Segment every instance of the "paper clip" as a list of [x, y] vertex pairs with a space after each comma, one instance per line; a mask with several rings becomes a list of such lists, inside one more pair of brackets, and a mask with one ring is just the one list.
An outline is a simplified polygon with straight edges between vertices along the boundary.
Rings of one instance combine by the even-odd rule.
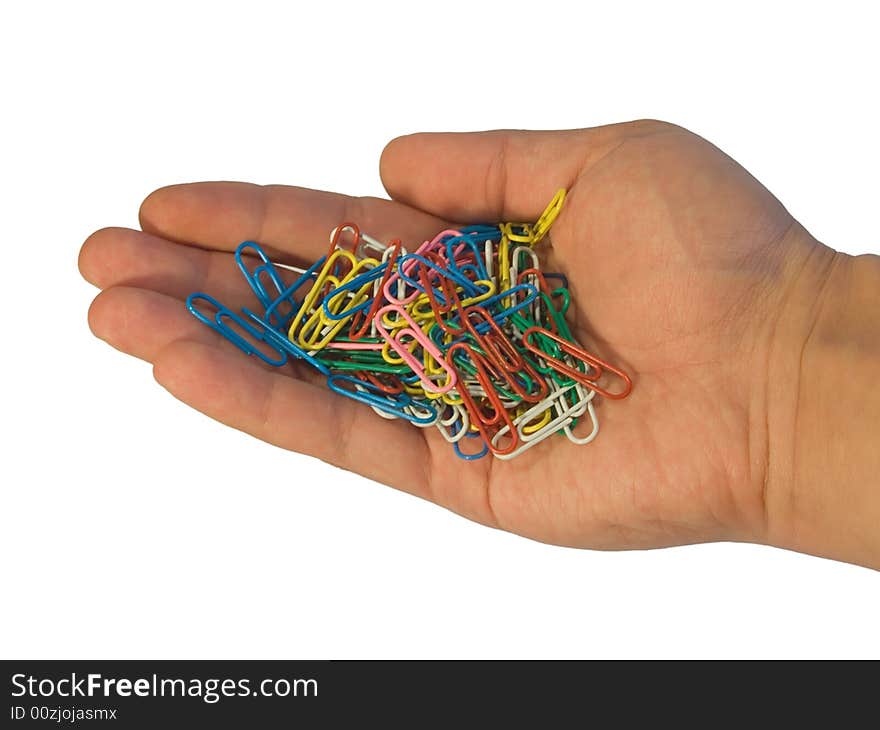
[[[610, 399], [620, 399], [629, 395], [633, 383], [627, 374], [584, 350], [575, 344], [564, 339], [559, 335], [540, 327], [533, 327], [523, 332], [523, 342], [528, 349], [538, 355], [554, 368], [603, 396]], [[539, 334], [557, 342], [562, 350], [584, 364], [597, 373], [591, 377], [588, 373], [571, 366], [559, 359], [552, 357], [539, 347], [533, 344], [530, 338], [535, 334]], [[624, 388], [617, 392], [611, 392], [601, 387], [595, 382], [605, 370], [612, 372], [624, 381]]]
[[[207, 294], [192, 293], [186, 307], [198, 319], [247, 354], [273, 366], [302, 361], [322, 374], [330, 391], [368, 406], [380, 418], [405, 420], [419, 428], [436, 428], [458, 457], [468, 461], [490, 455], [504, 461], [521, 455], [548, 439], [563, 437], [579, 446], [595, 440], [599, 431], [597, 399], [617, 400], [631, 393], [632, 381], [626, 373], [583, 349], [577, 342], [565, 318], [572, 301], [564, 272], [544, 272], [539, 245], [563, 209], [566, 193], [560, 189], [535, 222], [503, 222], [444, 229], [409, 253], [397, 238], [386, 244], [362, 232], [355, 223], [342, 223], [330, 232], [328, 253], [306, 268], [271, 261], [258, 242], [246, 241], [236, 248], [234, 259], [261, 308], [235, 313]], [[284, 271], [295, 273], [293, 284], [285, 285]], [[605, 382], [616, 378], [623, 382], [612, 389]]]
[[[281, 366], [287, 362], [287, 352], [281, 349], [267, 337], [265, 330], [261, 331], [209, 295], [202, 293], [193, 293], [187, 298], [186, 307], [193, 315], [209, 327], [223, 336], [248, 355], [253, 355], [270, 365]], [[214, 316], [210, 317], [199, 310], [197, 304], [201, 300], [214, 309]], [[237, 324], [238, 332], [230, 325]]]

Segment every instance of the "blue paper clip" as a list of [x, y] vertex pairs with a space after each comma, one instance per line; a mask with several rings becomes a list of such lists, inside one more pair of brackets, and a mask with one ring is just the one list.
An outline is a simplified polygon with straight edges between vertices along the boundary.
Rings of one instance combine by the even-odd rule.
[[366, 272], [355, 277], [342, 285], [335, 287], [329, 295], [325, 297], [322, 303], [324, 314], [330, 320], [337, 321], [353, 315], [360, 311], [368, 309], [375, 299], [371, 296], [363, 302], [353, 307], [345, 308], [338, 312], [332, 312], [329, 307], [333, 301], [349, 292], [355, 292], [366, 284], [381, 278], [384, 274], [388, 267], [387, 261]]
[[[478, 303], [488, 311], [492, 305], [501, 300], [522, 291], [527, 293], [523, 300], [491, 314], [496, 323], [501, 324], [506, 318], [531, 304], [537, 297], [539, 293], [537, 288], [530, 284], [523, 283], [514, 286], [507, 290], [494, 295]], [[489, 329], [490, 325], [486, 322], [481, 322], [474, 326], [478, 334], [485, 334]], [[460, 318], [457, 314], [448, 321], [454, 325], [458, 325]], [[465, 340], [467, 338], [459, 338], [453, 342]]]
[[[488, 444], [484, 441], [481, 451], [480, 451], [475, 454], [466, 454], [461, 451], [460, 444], [464, 439], [461, 439], [453, 443], [454, 453], [460, 458], [468, 461], [477, 460], [486, 456], [489, 452]], [[479, 436], [479, 434], [473, 433], [467, 433], [464, 438], [475, 438]]]
[[498, 225], [492, 225], [477, 224], [468, 226], [460, 229], [461, 233], [469, 236], [477, 243], [483, 243], [488, 240], [495, 241], [499, 240], [502, 234]]
[[[400, 258], [398, 269], [399, 278], [417, 290], [424, 293], [424, 289], [419, 281], [411, 276], [407, 271], [406, 263], [410, 261], [416, 261], [434, 271], [460, 285], [468, 296], [475, 296], [480, 292], [474, 283], [459, 273], [443, 267], [418, 254], [408, 254]], [[434, 291], [439, 300], [445, 302], [441, 293], [435, 287]]]
[[[467, 234], [460, 236], [452, 236], [445, 241], [446, 246], [447, 258], [449, 262], [449, 270], [457, 272], [462, 272], [466, 270], [473, 270], [476, 276], [477, 280], [484, 280], [489, 279], [488, 273], [485, 268], [483, 252], [481, 252], [475, 238]], [[453, 263], [456, 259], [454, 253], [454, 249], [463, 244], [470, 248], [474, 256], [475, 264], [465, 264], [461, 266], [457, 266]]]
[[[378, 408], [383, 411], [412, 422], [425, 424], [432, 423], [437, 419], [437, 411], [430, 405], [421, 401], [416, 402], [407, 394], [390, 395], [386, 393], [371, 383], [363, 381], [351, 376], [336, 374], [328, 377], [327, 384], [333, 390], [342, 395]], [[431, 413], [429, 417], [417, 417], [404, 409], [414, 403]], [[355, 390], [349, 390], [341, 384], [346, 383], [355, 385]]]
[[[293, 296], [305, 283], [316, 276], [316, 272], [323, 266], [327, 256], [322, 256], [304, 271], [296, 281], [280, 293], [278, 297], [267, 306], [265, 312], [265, 320], [270, 323], [277, 319], [279, 323], [275, 327], [280, 330], [285, 329], [297, 311], [299, 307]], [[280, 305], [285, 302], [291, 305], [291, 311], [281, 319], [277, 310]]]
[[[284, 291], [285, 286], [277, 270], [258, 243], [246, 240], [237, 247], [234, 256], [236, 262], [250, 287], [264, 308], [269, 308], [274, 298], [268, 292], [261, 279], [263, 275], [267, 276], [276, 289], [278, 295]], [[243, 257], [243, 253], [248, 253], [250, 249], [263, 263], [251, 271]]]
[[[198, 319], [206, 325], [223, 336], [248, 355], [254, 355], [268, 364], [275, 366], [285, 365], [288, 359], [287, 352], [281, 349], [262, 332], [256, 329], [247, 321], [209, 295], [197, 292], [190, 295], [186, 302], [187, 309]], [[227, 320], [234, 323], [257, 342], [265, 344], [267, 348], [277, 354], [276, 358], [271, 357], [228, 325]], [[213, 318], [200, 312], [195, 303], [200, 300], [207, 302], [215, 311]]]
[[561, 287], [568, 289], [569, 287], [569, 283], [567, 277], [562, 273], [551, 273], [547, 272], [543, 273], [544, 279], [558, 279], [561, 283]]
[[305, 362], [315, 368], [325, 376], [329, 376], [331, 372], [329, 368], [298, 345], [273, 328], [263, 319], [245, 307], [241, 311], [262, 329], [262, 340], [272, 344], [278, 349], [284, 351], [296, 360]]

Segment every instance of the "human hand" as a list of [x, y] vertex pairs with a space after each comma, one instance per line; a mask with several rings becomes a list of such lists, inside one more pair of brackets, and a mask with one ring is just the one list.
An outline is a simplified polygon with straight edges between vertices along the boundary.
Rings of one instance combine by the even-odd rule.
[[[642, 548], [715, 540], [766, 542], [871, 564], [880, 558], [822, 541], [822, 532], [793, 508], [802, 463], [796, 453], [816, 441], [815, 428], [797, 415], [821, 407], [803, 400], [804, 355], [817, 327], [819, 302], [833, 297], [843, 257], [814, 240], [752, 176], [711, 144], [679, 127], [651, 121], [572, 131], [417, 135], [396, 139], [383, 152], [380, 172], [392, 200], [356, 198], [290, 187], [210, 182], [159, 189], [141, 207], [142, 232], [115, 228], [97, 231], [84, 244], [79, 264], [86, 279], [104, 290], [93, 303], [88, 319], [95, 334], [125, 352], [153, 362], [156, 379], [175, 396], [216, 419], [276, 445], [309, 454], [428, 499], [475, 520], [547, 542], [593, 548]], [[512, 461], [461, 462], [437, 432], [386, 420], [290, 370], [272, 371], [245, 357], [191, 317], [182, 303], [191, 291], [209, 291], [233, 309], [249, 305], [251, 295], [234, 266], [231, 253], [241, 240], [257, 240], [279, 261], [311, 262], [325, 253], [328, 230], [350, 220], [380, 240], [400, 237], [409, 248], [454, 223], [535, 219], [560, 186], [570, 191], [550, 238], [538, 246], [543, 268], [567, 273], [573, 297], [569, 318], [575, 337], [589, 350], [626, 370], [635, 380], [631, 396], [606, 408], [599, 402], [600, 436], [586, 448], [553, 437]], [[374, 444], [396, 442], [393, 460]]]

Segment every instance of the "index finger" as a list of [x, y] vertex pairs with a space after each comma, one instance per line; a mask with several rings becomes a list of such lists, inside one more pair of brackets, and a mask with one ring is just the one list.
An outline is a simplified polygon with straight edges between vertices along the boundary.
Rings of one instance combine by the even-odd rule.
[[311, 262], [327, 252], [330, 231], [343, 222], [354, 223], [364, 232], [384, 242], [399, 237], [407, 249], [414, 249], [425, 239], [447, 226], [442, 219], [395, 201], [369, 197], [356, 197], [298, 187], [275, 185], [266, 186], [237, 182], [202, 182], [161, 187], [146, 198], [140, 208], [140, 222], [144, 231], [173, 241], [221, 251], [232, 251], [244, 240], [257, 241], [269, 251], [282, 253], [281, 259], [292, 257]]

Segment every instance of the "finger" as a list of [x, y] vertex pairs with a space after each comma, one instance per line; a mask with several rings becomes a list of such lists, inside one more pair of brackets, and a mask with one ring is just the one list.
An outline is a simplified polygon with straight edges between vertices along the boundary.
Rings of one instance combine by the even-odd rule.
[[[114, 287], [99, 294], [89, 311], [89, 323], [96, 335], [119, 350], [156, 364], [156, 379], [178, 397], [220, 421], [275, 444], [314, 455], [423, 496], [426, 445], [419, 432], [403, 422], [389, 422], [358, 403], [336, 396], [325, 388], [293, 379], [233, 350], [225, 340], [190, 316], [178, 300], [156, 292], [128, 287]], [[396, 451], [394, 460], [375, 445], [385, 443]]]
[[[113, 287], [100, 293], [89, 310], [89, 324], [96, 335], [118, 350], [155, 364], [156, 377], [172, 394], [213, 418], [279, 446], [306, 453], [425, 498], [429, 498], [472, 518], [487, 521], [477, 474], [466, 489], [459, 478], [444, 476], [439, 487], [429, 487], [429, 467], [433, 463], [422, 431], [405, 422], [384, 420], [366, 407], [329, 391], [323, 383], [314, 384], [288, 376], [291, 371], [272, 367], [236, 351], [229, 342], [193, 318], [179, 300], [157, 292], [129, 287]], [[196, 359], [186, 356], [188, 352], [201, 353]], [[448, 448], [444, 441], [438, 448]]]
[[224, 252], [209, 251], [179, 244], [143, 232], [120, 228], [106, 228], [93, 233], [82, 246], [79, 259], [80, 270], [85, 280], [102, 289], [123, 286], [152, 290], [182, 300], [197, 291], [207, 292], [235, 310], [247, 305], [253, 308], [257, 300], [245, 282], [232, 256]]
[[172, 343], [160, 353], [154, 364], [156, 380], [179, 399], [216, 420], [280, 447], [308, 454], [419, 496], [428, 498], [426, 467], [428, 460], [427, 446], [419, 431], [405, 422], [383, 419], [361, 404], [333, 393], [322, 386], [303, 382], [261, 369], [251, 362], [226, 349], [201, 342], [183, 340]]
[[140, 359], [151, 361], [171, 342], [184, 339], [210, 344], [220, 344], [223, 338], [191, 315], [180, 300], [154, 291], [130, 287], [121, 286], [107, 289], [99, 294], [91, 304], [88, 315], [89, 326], [94, 334], [115, 348]]
[[194, 244], [204, 248], [231, 251], [244, 240], [254, 240], [272, 250], [300, 257], [299, 262], [311, 262], [327, 252], [330, 231], [342, 222], [356, 223], [362, 231], [385, 242], [394, 238], [401, 238], [405, 247], [414, 249], [426, 238], [441, 230], [446, 225], [440, 219], [397, 202], [375, 198], [357, 197], [288, 186], [263, 186], [233, 182], [209, 182], [169, 186], [158, 190], [147, 197], [141, 206], [140, 219], [143, 230], [173, 241]]
[[559, 188], [570, 188], [582, 172], [597, 164], [603, 157], [629, 137], [645, 133], [654, 122], [635, 122], [578, 130], [556, 131], [518, 131], [504, 130], [468, 133], [421, 133], [400, 137], [391, 141], [382, 153], [379, 170], [384, 185], [392, 199], [451, 220], [470, 222], [508, 220], [530, 221], [536, 219]]
[[126, 286], [117, 286], [105, 290], [96, 297], [89, 309], [88, 320], [93, 333], [116, 349], [140, 359], [153, 362], [158, 354], [172, 342], [184, 340], [222, 347], [245, 360], [250, 359], [259, 368], [280, 373], [283, 377], [295, 377], [315, 382], [319, 380], [315, 371], [304, 363], [289, 360], [287, 365], [276, 367], [256, 357], [249, 358], [224, 337], [195, 318], [179, 299], [155, 291]]

